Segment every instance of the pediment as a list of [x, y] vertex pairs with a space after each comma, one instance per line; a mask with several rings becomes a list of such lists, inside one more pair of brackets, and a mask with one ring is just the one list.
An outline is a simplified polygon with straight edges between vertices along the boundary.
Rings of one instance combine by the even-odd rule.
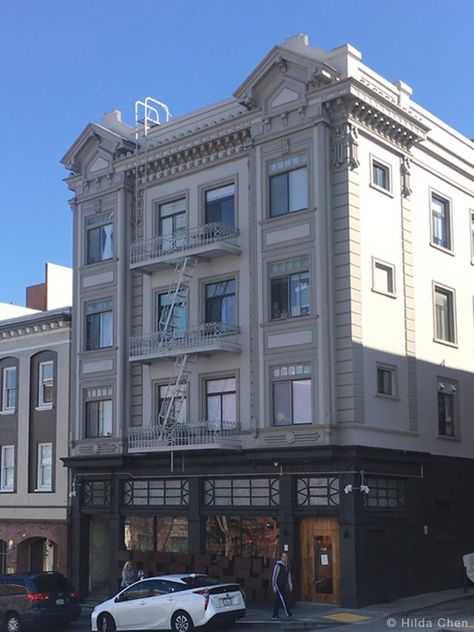
[[300, 96], [298, 92], [287, 87], [283, 87], [274, 97], [269, 104], [271, 108], [276, 108], [280, 106], [285, 105], [294, 101], [299, 100]]
[[124, 143], [126, 139], [112, 131], [94, 123], [90, 123], [85, 128], [71, 147], [61, 160], [61, 162], [64, 166], [75, 174], [84, 173], [88, 172], [92, 174], [110, 167], [115, 150]]
[[90, 173], [94, 173], [103, 169], [109, 168], [110, 162], [101, 156], [99, 156], [89, 164], [88, 171]]

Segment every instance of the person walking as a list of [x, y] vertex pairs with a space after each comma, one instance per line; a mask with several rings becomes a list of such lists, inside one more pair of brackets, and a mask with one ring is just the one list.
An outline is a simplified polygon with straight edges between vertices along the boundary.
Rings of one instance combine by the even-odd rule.
[[136, 581], [132, 565], [130, 561], [126, 561], [123, 567], [122, 574], [122, 578], [120, 586], [122, 589], [127, 587]]
[[292, 579], [289, 561], [289, 557], [287, 552], [282, 552], [280, 559], [275, 564], [272, 576], [272, 587], [275, 594], [275, 598], [272, 619], [279, 619], [279, 609], [282, 605], [285, 614], [288, 618], [292, 617], [292, 612], [289, 607], [286, 592], [287, 586], [291, 593], [293, 589]]

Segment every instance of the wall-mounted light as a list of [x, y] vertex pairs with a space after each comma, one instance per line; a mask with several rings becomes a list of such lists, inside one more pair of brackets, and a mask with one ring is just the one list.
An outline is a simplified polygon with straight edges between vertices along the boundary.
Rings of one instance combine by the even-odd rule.
[[9, 539], [7, 545], [7, 550], [8, 552], [12, 552], [14, 549], [15, 545], [13, 539]]
[[353, 490], [352, 484], [347, 484], [344, 488], [344, 493], [347, 494], [351, 493]]

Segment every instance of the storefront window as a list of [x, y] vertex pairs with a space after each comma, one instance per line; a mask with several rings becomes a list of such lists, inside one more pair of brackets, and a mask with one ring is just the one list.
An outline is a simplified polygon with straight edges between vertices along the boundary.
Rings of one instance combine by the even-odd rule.
[[143, 516], [127, 516], [124, 521], [124, 543], [127, 550], [167, 552], [187, 553], [188, 549], [188, 521], [186, 517], [165, 517]]
[[206, 521], [206, 553], [222, 555], [230, 559], [237, 557], [260, 557], [273, 559], [277, 557], [279, 534], [278, 522], [272, 517], [264, 516], [209, 516]]

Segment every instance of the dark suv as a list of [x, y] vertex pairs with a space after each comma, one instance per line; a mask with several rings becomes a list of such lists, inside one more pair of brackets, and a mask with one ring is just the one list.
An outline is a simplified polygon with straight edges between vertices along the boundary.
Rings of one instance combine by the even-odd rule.
[[81, 610], [79, 593], [75, 591], [68, 579], [58, 572], [33, 572], [20, 574], [0, 575], [0, 610], [6, 614], [6, 632], [19, 632], [25, 629], [32, 629], [43, 627], [50, 629], [55, 626], [63, 625], [79, 618]]

